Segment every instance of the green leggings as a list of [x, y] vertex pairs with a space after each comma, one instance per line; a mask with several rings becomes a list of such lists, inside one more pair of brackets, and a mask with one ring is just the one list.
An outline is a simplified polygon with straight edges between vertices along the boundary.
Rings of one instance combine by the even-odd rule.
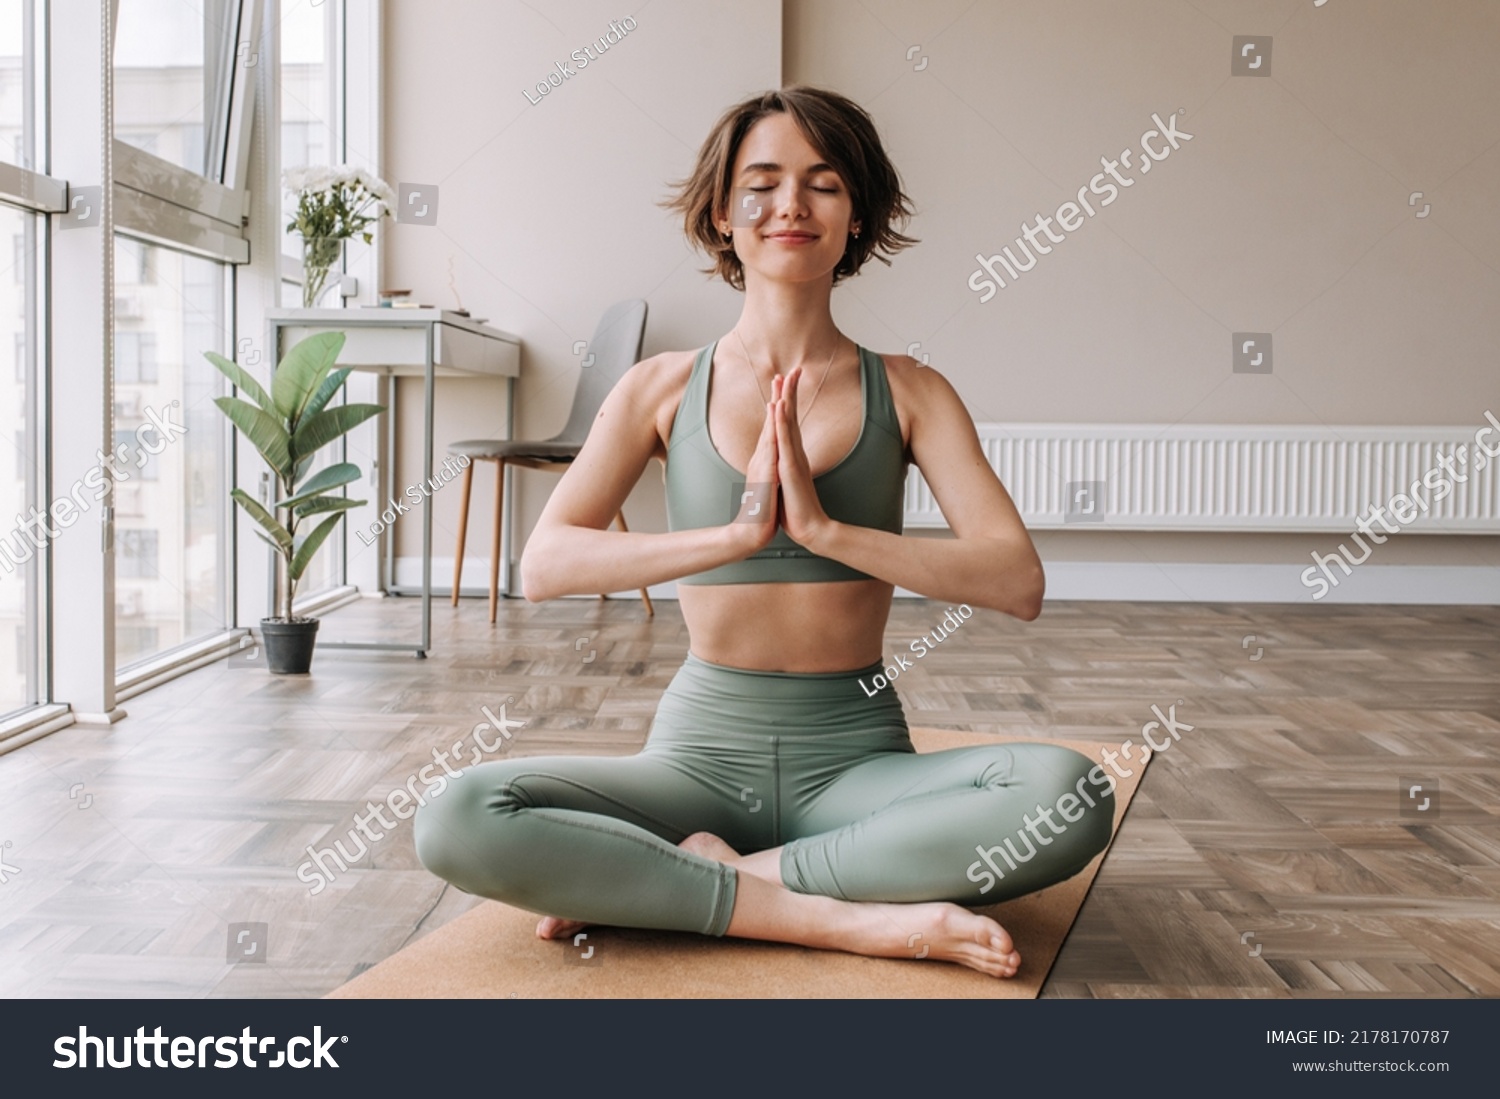
[[[665, 691], [645, 747], [633, 757], [516, 757], [470, 767], [417, 812], [413, 826], [417, 854], [426, 868], [464, 891], [544, 914], [599, 924], [725, 934], [734, 910], [736, 869], [675, 846], [693, 831], [713, 832], [742, 854], [781, 846], [780, 879], [792, 891], [858, 901], [949, 901], [968, 906], [990, 905], [1068, 879], [1108, 845], [1113, 823], [1113, 783], [1088, 758], [1066, 747], [1038, 743], [996, 744], [916, 754], [897, 695], [888, 687], [871, 695], [864, 684], [880, 667], [838, 673], [794, 674], [730, 669], [689, 657]], [[1069, 822], [1054, 813], [1061, 797], [1076, 816]]]

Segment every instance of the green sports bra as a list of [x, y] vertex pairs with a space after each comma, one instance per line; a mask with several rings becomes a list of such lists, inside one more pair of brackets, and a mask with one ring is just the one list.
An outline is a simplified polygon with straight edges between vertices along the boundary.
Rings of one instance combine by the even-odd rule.
[[[824, 510], [835, 521], [901, 534], [903, 528], [906, 458], [898, 419], [882, 358], [859, 346], [864, 421], [854, 446], [839, 463], [813, 480]], [[669, 530], [695, 529], [728, 524], [739, 512], [746, 478], [719, 455], [709, 435], [707, 413], [715, 341], [698, 354], [672, 425], [665, 474]], [[871, 579], [867, 574], [835, 560], [810, 553], [779, 528], [769, 544], [747, 558], [679, 579], [677, 583], [696, 585], [775, 582], [817, 582]]]

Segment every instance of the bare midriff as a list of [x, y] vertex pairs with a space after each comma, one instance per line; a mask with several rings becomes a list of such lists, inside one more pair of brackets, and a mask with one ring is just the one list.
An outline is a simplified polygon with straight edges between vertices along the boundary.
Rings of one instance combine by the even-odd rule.
[[690, 651], [701, 660], [733, 668], [801, 673], [855, 671], [882, 659], [883, 636], [893, 597], [893, 585], [880, 580], [870, 579], [833, 582], [784, 582], [713, 585], [678, 585], [678, 599], [691, 640]]

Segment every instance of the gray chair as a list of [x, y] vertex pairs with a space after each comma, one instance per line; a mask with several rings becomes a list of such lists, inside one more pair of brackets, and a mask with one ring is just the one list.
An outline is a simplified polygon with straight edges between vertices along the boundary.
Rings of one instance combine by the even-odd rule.
[[[603, 315], [585, 352], [584, 364], [568, 420], [558, 435], [544, 441], [464, 440], [448, 445], [450, 455], [468, 457], [461, 500], [452, 597], [454, 607], [458, 603], [473, 473], [478, 461], [497, 462], [495, 514], [490, 563], [489, 620], [493, 625], [497, 614], [505, 478], [507, 466], [558, 473], [564, 473], [579, 452], [603, 402], [623, 374], [639, 360], [647, 314], [647, 303], [639, 298], [616, 303]], [[645, 589], [639, 590], [649, 617], [655, 610]], [[628, 531], [622, 509], [614, 518], [622, 531]]]

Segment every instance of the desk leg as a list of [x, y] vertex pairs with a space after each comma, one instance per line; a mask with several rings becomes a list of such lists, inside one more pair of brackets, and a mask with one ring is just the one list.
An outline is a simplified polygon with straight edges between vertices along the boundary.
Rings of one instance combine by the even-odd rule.
[[[393, 374], [380, 378], [380, 392], [386, 406], [381, 432], [382, 452], [381, 473], [377, 480], [378, 495], [393, 495], [395, 490], [396, 458], [396, 437], [398, 380]], [[389, 594], [396, 585], [395, 576], [396, 543], [393, 524], [387, 524], [380, 537], [380, 559], [378, 567], [381, 578], [381, 594]]]
[[[277, 584], [278, 580], [278, 555], [273, 552], [268, 554], [267, 582], [268, 604], [267, 618], [274, 617], [278, 614]], [[275, 365], [281, 361], [282, 354], [281, 343], [281, 327], [276, 321], [270, 321], [268, 335], [269, 361], [271, 368], [270, 381], [274, 382]], [[267, 505], [279, 498], [276, 490], [280, 486], [274, 484], [268, 500], [262, 500]], [[235, 446], [239, 445], [241, 432], [235, 431]], [[238, 485], [237, 476], [233, 482]], [[236, 506], [231, 502], [231, 509]], [[266, 483], [263, 477], [262, 484]]]
[[[511, 544], [512, 522], [512, 502], [514, 498], [514, 490], [512, 473], [514, 467], [506, 463], [503, 471], [507, 481], [504, 487], [502, 521], [504, 533], [502, 540], [503, 556], [503, 584], [500, 592], [506, 597], [510, 597], [512, 589], [511, 570], [512, 549]], [[506, 441], [515, 440], [515, 399], [516, 379], [513, 375], [507, 377], [506, 394]]]
[[[432, 493], [435, 401], [435, 325], [428, 325], [426, 329], [426, 359], [424, 405], [424, 475], [427, 492]], [[429, 495], [423, 505], [423, 541], [422, 636], [421, 648], [416, 655], [424, 659], [431, 645], [432, 559], [432, 528], [435, 505], [433, 496]]]

